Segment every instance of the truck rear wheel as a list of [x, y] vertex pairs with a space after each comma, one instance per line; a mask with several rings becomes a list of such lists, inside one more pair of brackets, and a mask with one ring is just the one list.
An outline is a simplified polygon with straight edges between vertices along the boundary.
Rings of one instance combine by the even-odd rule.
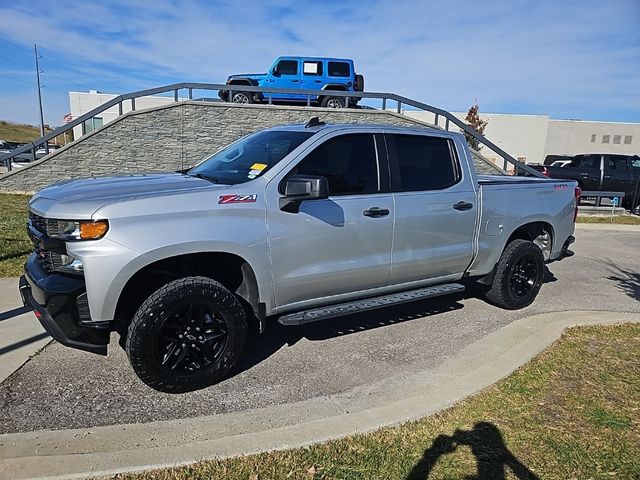
[[236, 297], [218, 282], [206, 277], [186, 277], [168, 283], [149, 296], [136, 313], [128, 329], [126, 349], [131, 364], [138, 377], [151, 388], [168, 393], [179, 393], [200, 389], [218, 382], [237, 361], [246, 343], [247, 325], [243, 307]]
[[532, 303], [536, 297], [541, 287], [544, 274], [544, 259], [541, 249], [531, 241], [516, 239], [509, 243], [505, 249], [497, 265], [495, 275], [490, 289], [486, 294], [487, 300], [494, 305], [506, 309], [512, 310], [524, 308]]

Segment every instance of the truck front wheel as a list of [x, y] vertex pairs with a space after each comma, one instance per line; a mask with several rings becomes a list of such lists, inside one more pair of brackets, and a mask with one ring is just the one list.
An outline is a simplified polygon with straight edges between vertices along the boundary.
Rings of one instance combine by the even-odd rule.
[[200, 389], [218, 382], [237, 361], [246, 343], [247, 326], [244, 310], [237, 298], [223, 286], [210, 278], [197, 276], [179, 279], [166, 284], [146, 299], [138, 310], [129, 326], [126, 344], [126, 351], [134, 371], [143, 382], [157, 390], [170, 393], [179, 393]]
[[544, 259], [541, 249], [531, 241], [516, 239], [509, 243], [505, 249], [497, 265], [495, 275], [490, 289], [486, 294], [487, 300], [494, 305], [506, 309], [512, 310], [524, 308], [532, 303], [536, 297], [542, 285], [544, 273]]

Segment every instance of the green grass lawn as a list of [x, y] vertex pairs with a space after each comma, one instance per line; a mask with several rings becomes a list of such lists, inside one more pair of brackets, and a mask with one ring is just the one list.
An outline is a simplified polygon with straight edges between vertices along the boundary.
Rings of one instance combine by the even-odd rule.
[[33, 250], [33, 246], [27, 235], [25, 226], [28, 214], [27, 203], [30, 197], [27, 195], [16, 195], [0, 194], [0, 277], [13, 277], [21, 275], [23, 266], [27, 256]]
[[115, 477], [122, 479], [220, 479], [224, 480], [301, 479], [457, 479], [469, 478], [490, 479], [512, 478], [527, 479], [640, 479], [640, 324], [614, 326], [580, 327], [568, 330], [559, 341], [528, 364], [493, 386], [441, 413], [399, 426], [303, 448], [224, 460], [206, 461], [191, 466]]
[[640, 225], [640, 216], [634, 215], [614, 215], [613, 217], [607, 216], [589, 216], [579, 215], [577, 218], [577, 223], [585, 223], [608, 224], [617, 224], [636, 225]]

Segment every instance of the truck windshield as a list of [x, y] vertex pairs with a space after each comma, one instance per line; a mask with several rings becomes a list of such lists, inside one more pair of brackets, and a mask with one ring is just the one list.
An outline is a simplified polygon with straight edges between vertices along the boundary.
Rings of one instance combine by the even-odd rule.
[[306, 140], [312, 136], [315, 132], [295, 131], [286, 130], [280, 131], [273, 131], [262, 131], [241, 139], [225, 148], [199, 164], [187, 172], [188, 175], [203, 178], [215, 183], [230, 185], [245, 183], [258, 177], [266, 172]]

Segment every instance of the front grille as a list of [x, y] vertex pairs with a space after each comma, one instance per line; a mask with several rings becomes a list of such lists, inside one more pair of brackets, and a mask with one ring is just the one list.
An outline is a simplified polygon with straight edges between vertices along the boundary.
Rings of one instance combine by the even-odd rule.
[[49, 236], [56, 235], [60, 233], [60, 222], [56, 219], [48, 219], [38, 215], [32, 212], [29, 212], [29, 218], [34, 228], [40, 232], [45, 234]]
[[48, 223], [47, 219], [32, 212], [29, 212], [29, 218], [33, 227], [42, 233], [47, 234], [48, 232]]
[[52, 272], [57, 269], [64, 265], [63, 256], [59, 253], [48, 251], [37, 251], [37, 257], [39, 262], [42, 268], [48, 272]]
[[[50, 273], [61, 267], [65, 264], [65, 255], [61, 253], [42, 249], [40, 241], [34, 235], [30, 235], [33, 243], [37, 259], [41, 267], [46, 271]], [[29, 211], [29, 220], [32, 227], [39, 232], [49, 237], [53, 234], [55, 235], [58, 231], [58, 221], [54, 219], [48, 219]]]

